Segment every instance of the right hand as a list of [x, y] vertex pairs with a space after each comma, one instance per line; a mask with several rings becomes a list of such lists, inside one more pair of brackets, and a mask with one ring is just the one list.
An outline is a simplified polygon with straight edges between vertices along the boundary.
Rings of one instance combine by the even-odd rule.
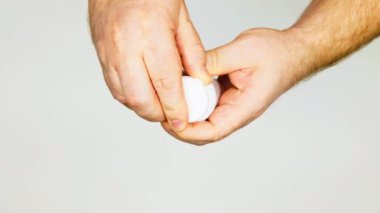
[[103, 70], [105, 80], [114, 98], [134, 111], [140, 116], [146, 120], [159, 122], [168, 121], [173, 131], [182, 131], [187, 125], [187, 109], [184, 97], [181, 78], [183, 68], [190, 75], [200, 79], [205, 83], [210, 83], [211, 79], [207, 73], [205, 66], [206, 62], [205, 52], [199, 37], [190, 20], [188, 12], [183, 0], [148, 1], [144, 0], [89, 0], [90, 25], [94, 44]]
[[168, 123], [164, 122], [161, 124], [165, 130], [174, 137], [180, 140], [196, 145], [203, 145], [221, 140], [236, 131], [242, 128], [263, 114], [268, 107], [281, 95], [306, 76], [313, 68], [309, 55], [309, 51], [296, 31], [292, 30], [278, 30], [263, 28], [246, 30], [231, 42], [208, 52], [207, 62], [208, 72], [212, 75], [220, 76], [219, 81], [222, 88], [222, 93], [217, 107], [207, 121], [190, 124], [182, 132], [173, 132], [169, 127]]

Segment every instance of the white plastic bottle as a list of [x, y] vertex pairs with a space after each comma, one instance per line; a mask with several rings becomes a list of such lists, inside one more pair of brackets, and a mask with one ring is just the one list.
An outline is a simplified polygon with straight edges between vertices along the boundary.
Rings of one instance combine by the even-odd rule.
[[186, 76], [182, 76], [185, 98], [187, 103], [189, 115], [189, 123], [204, 121], [210, 116], [218, 103], [220, 97], [221, 91], [220, 86], [217, 80], [213, 80], [212, 84], [208, 85], [204, 85], [202, 81], [198, 79], [192, 77]]

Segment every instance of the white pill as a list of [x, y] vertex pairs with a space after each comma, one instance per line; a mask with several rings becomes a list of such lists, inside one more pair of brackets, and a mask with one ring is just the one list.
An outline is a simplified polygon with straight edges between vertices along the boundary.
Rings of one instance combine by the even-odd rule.
[[221, 92], [220, 86], [217, 80], [213, 80], [212, 84], [205, 86], [209, 99], [208, 107], [205, 112], [203, 117], [200, 119], [205, 120], [211, 115], [219, 101], [220, 96]]
[[188, 109], [189, 117], [189, 121], [190, 123], [203, 121], [207, 119], [211, 115], [217, 104], [220, 96], [220, 85], [215, 79], [212, 84], [208, 85], [204, 85], [203, 82], [198, 79], [187, 76], [182, 77], [183, 82], [183, 86]]

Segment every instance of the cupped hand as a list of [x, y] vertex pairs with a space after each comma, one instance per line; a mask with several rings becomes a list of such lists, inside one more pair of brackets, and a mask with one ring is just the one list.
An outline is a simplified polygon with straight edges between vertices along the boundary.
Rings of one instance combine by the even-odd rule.
[[207, 69], [210, 74], [220, 76], [219, 80], [223, 88], [223, 92], [218, 105], [213, 113], [207, 121], [190, 124], [182, 132], [173, 132], [167, 122], [162, 123], [163, 128], [170, 134], [180, 140], [197, 145], [203, 145], [221, 140], [235, 131], [245, 126], [258, 117], [282, 94], [304, 77], [305, 71], [309, 68], [305, 60], [306, 53], [302, 46], [302, 40], [295, 33], [290, 30], [281, 31], [261, 28], [249, 30], [240, 34], [235, 40], [225, 45], [207, 52]]
[[114, 98], [136, 112], [140, 116], [146, 120], [159, 122], [168, 121], [172, 130], [179, 131], [187, 126], [187, 110], [181, 83], [182, 69], [186, 70], [188, 74], [209, 83], [211, 80], [205, 68], [206, 58], [204, 49], [198, 35], [193, 26], [184, 2], [180, 0], [150, 1], [141, 0], [89, 0], [89, 18], [92, 36], [103, 71], [105, 80]]

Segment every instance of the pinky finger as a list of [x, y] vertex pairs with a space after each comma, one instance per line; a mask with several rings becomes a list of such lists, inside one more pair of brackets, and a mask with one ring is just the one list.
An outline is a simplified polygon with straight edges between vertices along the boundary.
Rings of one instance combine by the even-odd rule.
[[114, 99], [115, 99], [121, 103], [125, 102], [124, 101], [123, 92], [122, 94], [122, 89], [118, 75], [116, 72], [107, 71], [103, 71], [103, 76], [107, 86], [109, 89]]

